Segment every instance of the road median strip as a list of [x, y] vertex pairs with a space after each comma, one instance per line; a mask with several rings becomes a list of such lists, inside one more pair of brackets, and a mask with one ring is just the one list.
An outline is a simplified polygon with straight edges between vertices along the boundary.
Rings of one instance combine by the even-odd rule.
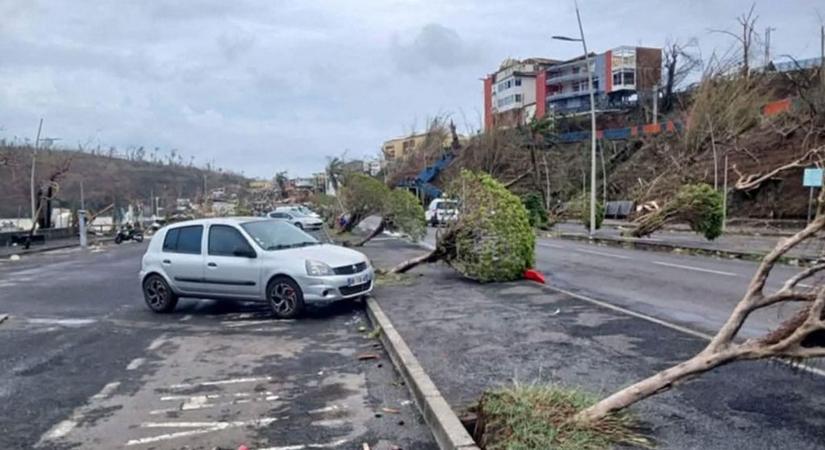
[[429, 426], [440, 449], [445, 450], [479, 450], [474, 441], [450, 406], [427, 374], [401, 336], [395, 328], [374, 298], [367, 298], [367, 309], [368, 315], [374, 326], [380, 327], [381, 331], [379, 337], [396, 369], [401, 375], [422, 415]]

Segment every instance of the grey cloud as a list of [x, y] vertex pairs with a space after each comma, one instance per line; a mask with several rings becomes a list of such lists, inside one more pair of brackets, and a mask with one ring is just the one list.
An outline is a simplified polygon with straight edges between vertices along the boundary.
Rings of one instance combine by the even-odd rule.
[[426, 72], [432, 69], [450, 69], [474, 64], [480, 61], [482, 56], [481, 47], [464, 41], [455, 30], [436, 23], [424, 25], [415, 38], [409, 43], [392, 42], [391, 54], [394, 62], [400, 71], [416, 73]]

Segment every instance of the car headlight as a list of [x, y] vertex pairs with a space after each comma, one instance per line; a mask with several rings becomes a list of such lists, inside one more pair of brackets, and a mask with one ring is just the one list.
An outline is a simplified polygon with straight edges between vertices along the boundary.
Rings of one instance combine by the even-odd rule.
[[329, 276], [334, 275], [333, 269], [327, 264], [319, 261], [313, 260], [307, 260], [305, 264], [306, 268], [307, 274], [311, 276]]

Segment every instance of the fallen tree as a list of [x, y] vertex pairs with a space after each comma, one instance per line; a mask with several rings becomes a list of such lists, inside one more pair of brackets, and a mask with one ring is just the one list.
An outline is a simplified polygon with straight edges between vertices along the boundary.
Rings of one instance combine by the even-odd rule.
[[420, 240], [426, 234], [426, 224], [424, 211], [417, 197], [405, 189], [397, 188], [386, 193], [381, 212], [381, 219], [378, 225], [362, 240], [354, 245], [362, 246], [385, 230], [400, 232], [406, 235], [414, 241]]
[[[612, 413], [620, 411], [640, 401], [720, 366], [736, 361], [775, 358], [788, 359], [797, 362], [806, 358], [825, 357], [825, 346], [823, 340], [825, 333], [825, 284], [820, 277], [811, 282], [809, 287], [800, 283], [822, 273], [825, 268], [825, 257], [785, 281], [781, 288], [771, 293], [765, 291], [767, 281], [776, 263], [794, 248], [811, 239], [817, 239], [817, 234], [825, 230], [825, 191], [819, 194], [819, 207], [815, 219], [802, 230], [790, 237], [779, 240], [774, 249], [764, 257], [752, 278], [743, 297], [734, 308], [728, 319], [704, 349], [693, 357], [622, 389], [579, 413], [574, 420], [581, 422], [592, 422], [600, 420]], [[760, 337], [742, 341], [737, 338], [750, 315], [765, 308], [779, 305], [802, 304], [797, 312], [770, 332]]]
[[342, 233], [351, 231], [356, 226], [366, 217], [380, 213], [385, 204], [386, 199], [389, 194], [389, 188], [378, 179], [359, 173], [351, 173], [346, 176], [340, 191], [342, 205], [348, 219], [338, 230]]
[[675, 197], [661, 208], [653, 211], [642, 216], [635, 221], [636, 227], [629, 232], [635, 237], [641, 237], [649, 235], [663, 227], [666, 223], [680, 221], [687, 222], [692, 230], [703, 235], [708, 240], [716, 239], [722, 232], [723, 218], [722, 195], [705, 183], [684, 185]]
[[456, 221], [448, 225], [444, 233], [439, 237], [434, 250], [429, 253], [402, 263], [390, 270], [391, 273], [403, 273], [422, 263], [443, 261], [468, 278], [483, 282], [519, 280], [525, 270], [534, 264], [535, 236], [529, 221], [527, 212], [520, 199], [508, 191], [502, 184], [486, 173], [465, 171], [449, 185], [448, 197], [457, 199], [459, 204], [459, 215]]

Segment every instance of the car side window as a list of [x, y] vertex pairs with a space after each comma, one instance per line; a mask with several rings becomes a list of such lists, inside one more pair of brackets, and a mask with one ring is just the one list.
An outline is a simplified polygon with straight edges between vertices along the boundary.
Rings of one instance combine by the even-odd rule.
[[195, 254], [201, 254], [201, 244], [202, 240], [203, 226], [198, 225], [196, 226], [189, 226], [177, 228], [178, 232], [177, 244], [175, 250], [170, 250], [178, 253]]
[[175, 252], [177, 248], [177, 243], [179, 235], [179, 228], [175, 228], [167, 231], [164, 239], [163, 248], [163, 252]]
[[216, 256], [235, 256], [235, 250], [241, 250], [248, 253], [253, 251], [247, 240], [243, 237], [239, 231], [232, 227], [224, 225], [212, 225], [209, 231], [208, 254]]
[[291, 218], [288, 214], [281, 212], [271, 213], [270, 216], [271, 218], [282, 219], [291, 219]]

